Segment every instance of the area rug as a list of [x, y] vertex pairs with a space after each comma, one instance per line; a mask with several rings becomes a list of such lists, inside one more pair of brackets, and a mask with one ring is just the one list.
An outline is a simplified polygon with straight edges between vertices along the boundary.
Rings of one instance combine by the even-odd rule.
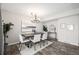
[[43, 43], [41, 43], [41, 47], [40, 49], [40, 44], [38, 44], [40, 43], [36, 44], [36, 50], [34, 50], [34, 46], [33, 46], [30, 48], [26, 47], [28, 46], [23, 45], [21, 51], [20, 50], [21, 55], [33, 55], [39, 51], [43, 49], [52, 44], [52, 42], [48, 41], [48, 44], [45, 44], [43, 47]]

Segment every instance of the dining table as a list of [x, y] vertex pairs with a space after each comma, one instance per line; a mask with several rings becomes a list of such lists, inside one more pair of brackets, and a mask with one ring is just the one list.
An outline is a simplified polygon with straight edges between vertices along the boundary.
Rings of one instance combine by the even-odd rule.
[[[30, 41], [34, 39], [34, 35], [41, 34], [40, 41], [44, 33], [42, 32], [33, 32], [31, 33], [22, 33], [22, 35], [24, 38], [24, 40], [29, 40], [29, 42], [25, 43], [26, 46], [30, 48], [33, 46], [32, 45], [31, 43], [33, 43]], [[30, 47], [29, 46], [30, 43]]]

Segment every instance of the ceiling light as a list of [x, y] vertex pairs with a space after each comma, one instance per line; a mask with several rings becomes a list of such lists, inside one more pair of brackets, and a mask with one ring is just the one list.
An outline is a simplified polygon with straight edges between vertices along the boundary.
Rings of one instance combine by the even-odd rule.
[[31, 16], [32, 14], [32, 18], [31, 22], [35, 23], [39, 23], [40, 22], [40, 18], [36, 15], [38, 14], [34, 14], [32, 11]]

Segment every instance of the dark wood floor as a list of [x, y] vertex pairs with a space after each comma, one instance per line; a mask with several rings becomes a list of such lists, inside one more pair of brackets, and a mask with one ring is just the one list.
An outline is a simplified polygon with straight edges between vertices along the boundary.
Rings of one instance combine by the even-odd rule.
[[5, 55], [19, 55], [20, 53], [20, 52], [16, 44], [12, 45], [6, 47], [6, 50], [5, 53], [6, 51]]
[[[77, 46], [72, 45], [60, 42], [56, 41], [54, 41], [52, 40], [53, 43], [47, 47], [40, 51], [35, 54], [36, 55], [79, 55], [79, 47]], [[20, 53], [16, 45], [11, 45], [13, 46], [8, 46], [7, 51], [7, 55], [13, 55], [20, 54]]]
[[77, 46], [72, 45], [60, 42], [56, 41], [52, 41], [54, 42], [49, 46], [42, 50], [36, 53], [35, 55], [79, 55], [79, 47]]

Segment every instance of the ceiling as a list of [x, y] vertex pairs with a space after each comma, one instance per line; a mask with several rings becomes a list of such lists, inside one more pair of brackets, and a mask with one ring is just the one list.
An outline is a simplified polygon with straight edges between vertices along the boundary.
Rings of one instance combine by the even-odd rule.
[[27, 15], [30, 15], [31, 12], [33, 12], [37, 14], [40, 18], [40, 19], [44, 19], [52, 16], [57, 14], [65, 12], [70, 10], [79, 8], [79, 4], [77, 3], [2, 3], [2, 9], [15, 13]]

